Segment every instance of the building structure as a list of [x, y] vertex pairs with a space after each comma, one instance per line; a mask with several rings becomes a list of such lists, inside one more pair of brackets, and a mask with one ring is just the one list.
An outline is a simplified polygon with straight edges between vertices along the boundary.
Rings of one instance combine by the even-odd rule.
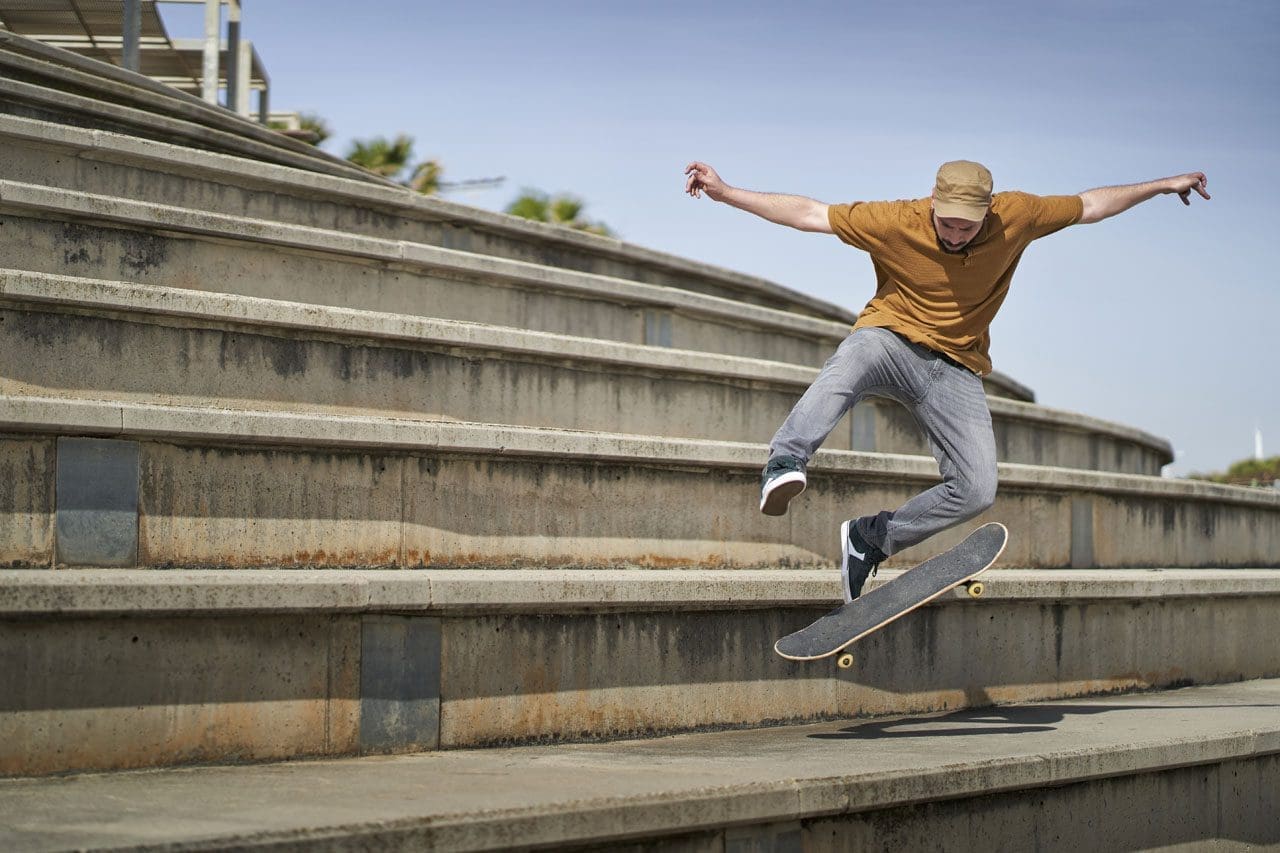
[[[178, 89], [198, 95], [208, 102], [223, 105], [244, 117], [255, 117], [264, 125], [270, 117], [270, 79], [252, 41], [241, 37], [242, 0], [164, 0], [174, 4], [202, 4], [205, 8], [203, 35], [199, 38], [174, 38], [167, 30], [155, 0], [120, 0], [111, 3], [98, 0], [0, 0], [0, 28], [85, 56], [133, 70]], [[222, 8], [228, 10], [223, 34]], [[252, 92], [257, 92], [256, 109], [252, 103]]]

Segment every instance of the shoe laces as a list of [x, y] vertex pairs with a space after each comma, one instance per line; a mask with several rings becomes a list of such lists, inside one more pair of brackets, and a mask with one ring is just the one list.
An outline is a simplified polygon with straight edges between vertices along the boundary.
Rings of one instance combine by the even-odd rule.
[[766, 472], [771, 473], [783, 470], [798, 470], [798, 466], [795, 461], [788, 457], [778, 457], [768, 461], [766, 468]]

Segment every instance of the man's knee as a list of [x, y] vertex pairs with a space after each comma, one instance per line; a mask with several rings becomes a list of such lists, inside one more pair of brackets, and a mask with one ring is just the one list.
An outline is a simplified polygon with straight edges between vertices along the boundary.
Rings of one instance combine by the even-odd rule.
[[980, 472], [956, 481], [955, 492], [960, 508], [960, 513], [964, 519], [972, 518], [990, 509], [995, 503], [998, 483], [995, 470]]

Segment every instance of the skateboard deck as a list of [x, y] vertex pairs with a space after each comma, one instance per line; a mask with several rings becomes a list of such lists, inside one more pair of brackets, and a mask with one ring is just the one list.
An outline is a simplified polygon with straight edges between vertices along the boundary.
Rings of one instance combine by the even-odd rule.
[[[836, 654], [859, 640], [963, 583], [967, 585], [969, 594], [975, 598], [982, 594], [982, 583], [972, 580], [995, 563], [1006, 545], [1008, 532], [1002, 523], [989, 523], [979, 528], [953, 548], [912, 568], [895, 578], [831, 612], [799, 631], [779, 639], [775, 644], [775, 651], [782, 657], [793, 660], [816, 660]], [[842, 669], [852, 665], [852, 655], [846, 653], [837, 662]]]

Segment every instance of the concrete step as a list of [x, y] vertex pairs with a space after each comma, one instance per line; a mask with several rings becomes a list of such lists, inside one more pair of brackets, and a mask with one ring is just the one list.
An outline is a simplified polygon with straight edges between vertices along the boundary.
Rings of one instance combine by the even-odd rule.
[[[767, 453], [762, 445], [461, 422], [0, 395], [0, 519], [0, 560], [35, 565], [58, 563], [159, 566], [347, 565], [354, 566], [610, 566], [615, 565], [728, 567], [829, 565], [839, 554], [836, 529], [848, 518], [894, 507], [937, 480], [936, 464], [923, 457], [823, 450], [812, 461], [809, 486], [783, 518], [762, 517], [757, 511], [759, 470]], [[1015, 533], [1004, 558], [1012, 565], [1043, 567], [1280, 566], [1280, 492], [1191, 481], [1002, 463], [997, 503], [983, 520], [1001, 520]], [[889, 567], [914, 563], [956, 543], [963, 533], [954, 529], [894, 558]]]
[[[340, 570], [164, 571], [93, 569], [55, 571], [0, 570], [0, 770], [0, 775], [31, 775], [232, 760], [251, 761], [635, 736], [677, 731], [886, 714], [920, 713], [1280, 676], [1280, 570], [991, 570], [981, 599], [950, 593], [854, 646], [855, 666], [841, 671], [831, 659], [801, 664], [774, 655], [772, 642], [812, 621], [840, 601], [838, 572], [825, 570], [656, 571], [652, 570]], [[871, 581], [871, 589], [898, 574], [888, 570]]]
[[392, 186], [383, 186], [225, 154], [193, 150], [188, 143], [172, 144], [140, 140], [126, 134], [68, 126], [17, 116], [0, 116], [0, 136], [9, 154], [0, 165], [0, 178], [163, 205], [173, 205], [238, 217], [425, 244], [637, 282], [684, 289], [849, 325], [857, 316], [846, 309], [765, 280], [677, 257], [617, 240], [474, 208]]
[[633, 850], [1002, 850], [1271, 849], [1280, 844], [1280, 713], [1280, 681], [1258, 681], [1136, 695], [1035, 703], [991, 710], [680, 736], [651, 740], [181, 770], [0, 782], [0, 843], [12, 851], [155, 849], [158, 845], [208, 850], [266, 847], [317, 850], [451, 850], [599, 847]]
[[661, 345], [804, 364], [821, 364], [848, 331], [847, 325], [667, 287], [644, 284], [418, 244], [152, 204], [0, 180], [0, 209], [6, 232], [20, 249], [8, 265], [35, 272], [133, 281], [137, 283], [476, 322], [624, 342]]
[[[0, 270], [0, 393], [80, 397], [159, 403], [457, 420], [735, 441], [766, 442], [817, 373], [813, 368], [709, 353], [619, 343], [491, 326], [137, 284]], [[1173, 458], [1168, 442], [1126, 427], [1006, 399], [990, 399], [1001, 460], [1152, 475]], [[928, 445], [913, 417], [894, 400], [861, 403], [827, 441], [828, 448], [928, 454]]]
[[186, 149], [202, 149], [337, 177], [360, 183], [387, 186], [389, 181], [319, 149], [293, 139], [228, 110], [124, 68], [90, 58], [6, 31], [0, 31], [0, 112], [39, 123], [54, 137], [58, 126], [101, 129], [132, 137], [176, 144]]

